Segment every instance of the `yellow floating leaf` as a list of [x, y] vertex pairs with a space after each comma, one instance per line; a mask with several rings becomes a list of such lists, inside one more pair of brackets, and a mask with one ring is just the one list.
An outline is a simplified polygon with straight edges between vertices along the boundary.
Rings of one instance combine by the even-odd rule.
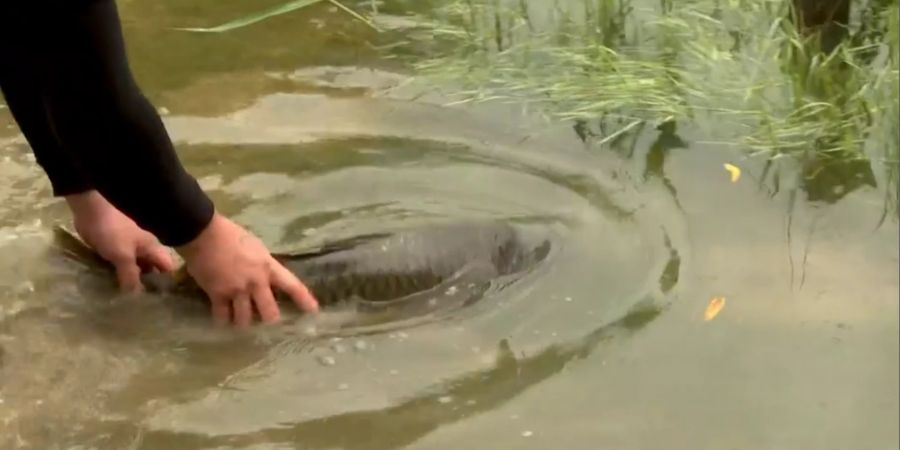
[[741, 169], [731, 164], [726, 163], [725, 165], [724, 163], [724, 168], [730, 173], [731, 177], [731, 182], [737, 182], [741, 175]]
[[725, 304], [725, 297], [714, 297], [709, 303], [704, 313], [704, 320], [709, 321], [716, 317], [724, 306]]

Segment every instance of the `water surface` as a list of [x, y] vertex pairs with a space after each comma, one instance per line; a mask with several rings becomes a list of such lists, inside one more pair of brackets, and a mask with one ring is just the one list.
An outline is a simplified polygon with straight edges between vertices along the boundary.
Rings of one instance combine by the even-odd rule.
[[[257, 233], [275, 249], [286, 249], [383, 227], [457, 218], [489, 217], [515, 221], [562, 237], [546, 269], [448, 320], [370, 335], [315, 336], [307, 322], [289, 314], [284, 324], [243, 333], [212, 329], [204, 309], [147, 298], [117, 298], [103, 280], [60, 258], [49, 244], [49, 225], [67, 218], [14, 127], [4, 132], [0, 227], [0, 442], [2, 448], [425, 449], [470, 445], [480, 448], [897, 449], [898, 233], [896, 221], [880, 223], [882, 200], [878, 189], [859, 188], [830, 206], [801, 200], [791, 209], [789, 194], [754, 182], [763, 165], [741, 160], [745, 176], [733, 184], [721, 166], [739, 156], [707, 143], [699, 131], [644, 131], [630, 156], [588, 152], [569, 125], [548, 123], [512, 106], [447, 107], [434, 87], [412, 84], [405, 71], [366, 44], [381, 39], [338, 11], [319, 6], [226, 35], [192, 35], [169, 30], [172, 26], [216, 24], [247, 11], [241, 2], [134, 1], [121, 3], [134, 68], [149, 97], [160, 107], [183, 160], [225, 212]], [[717, 295], [728, 301], [716, 320], [703, 322], [703, 308]], [[408, 8], [407, 2], [387, 2], [385, 8]]]

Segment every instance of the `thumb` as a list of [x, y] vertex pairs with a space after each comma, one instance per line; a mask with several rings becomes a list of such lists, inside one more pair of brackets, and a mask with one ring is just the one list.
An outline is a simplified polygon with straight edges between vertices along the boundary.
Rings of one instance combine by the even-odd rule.
[[120, 288], [125, 291], [130, 292], [134, 292], [140, 289], [141, 285], [140, 280], [141, 270], [134, 258], [117, 262], [116, 265], [116, 272]]

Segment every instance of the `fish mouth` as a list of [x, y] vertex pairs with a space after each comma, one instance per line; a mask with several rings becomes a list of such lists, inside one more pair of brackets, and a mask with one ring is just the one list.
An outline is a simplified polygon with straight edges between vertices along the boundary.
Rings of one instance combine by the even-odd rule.
[[507, 257], [507, 262], [498, 261], [498, 267], [503, 267], [505, 270], [500, 271], [502, 275], [511, 275], [527, 271], [531, 268], [541, 264], [549, 257], [552, 247], [550, 239], [543, 239], [538, 243], [525, 249], [520, 248], [512, 252], [512, 255]]

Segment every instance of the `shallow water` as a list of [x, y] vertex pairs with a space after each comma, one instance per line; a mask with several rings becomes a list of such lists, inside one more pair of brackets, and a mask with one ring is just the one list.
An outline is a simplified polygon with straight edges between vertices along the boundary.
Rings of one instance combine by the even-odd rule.
[[[148, 94], [166, 112], [165, 120], [182, 157], [224, 211], [257, 233], [276, 250], [390, 226], [438, 219], [484, 217], [512, 219], [561, 236], [547, 269], [447, 320], [370, 335], [332, 337], [311, 333], [311, 326], [328, 329], [329, 313], [316, 324], [292, 316], [282, 325], [241, 332], [212, 329], [204, 310], [151, 298], [116, 298], [103, 279], [59, 258], [47, 241], [50, 223], [67, 218], [14, 128], [4, 134], [0, 223], [0, 431], [0, 448], [192, 448], [426, 449], [465, 445], [495, 448], [873, 449], [898, 448], [898, 227], [892, 219], [878, 227], [882, 201], [877, 189], [858, 189], [830, 206], [800, 201], [790, 210], [787, 190], [772, 195], [754, 182], [762, 164], [741, 161], [745, 177], [732, 184], [722, 166], [738, 156], [701, 141], [700, 134], [683, 130], [678, 147], [655, 131], [643, 134], [631, 158], [587, 152], [570, 127], [545, 123], [510, 106], [446, 107], [433, 88], [418, 86], [362, 42], [372, 34], [340, 13], [321, 6], [224, 36], [186, 35], [164, 27], [218, 23], [241, 13], [240, 3], [158, 2], [121, 2], [134, 67]], [[702, 321], [707, 302], [720, 295], [728, 302], [715, 321]]]

